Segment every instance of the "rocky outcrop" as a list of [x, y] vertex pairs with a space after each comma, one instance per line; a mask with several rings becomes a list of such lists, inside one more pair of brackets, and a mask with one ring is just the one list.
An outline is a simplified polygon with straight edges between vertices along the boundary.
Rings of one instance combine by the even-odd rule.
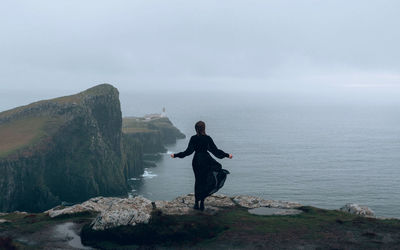
[[[175, 198], [171, 201], [157, 201], [153, 202], [140, 196], [132, 198], [121, 198], [109, 197], [111, 198], [99, 197], [93, 198], [83, 203], [68, 207], [56, 207], [45, 212], [52, 218], [86, 212], [97, 212], [99, 214], [90, 226], [94, 230], [103, 230], [121, 226], [131, 225], [132, 226], [142, 223], [147, 223], [151, 218], [153, 212], [165, 215], [185, 215], [198, 213], [198, 210], [193, 210], [194, 200], [194, 194], [189, 194]], [[205, 204], [205, 211], [202, 213], [211, 215], [230, 207], [239, 207], [250, 208], [271, 207], [276, 209], [275, 214], [285, 215], [296, 214], [294, 210], [302, 205], [292, 202], [266, 200], [257, 197], [244, 195], [232, 197], [220, 194], [214, 194], [207, 198]]]
[[128, 226], [126, 225], [134, 226], [140, 223], [148, 223], [150, 218], [153, 207], [151, 201], [140, 196], [128, 199], [121, 199], [115, 202], [108, 208], [100, 213], [90, 225], [93, 230], [103, 230], [120, 226]]
[[344, 206], [340, 208], [340, 212], [341, 211], [357, 215], [365, 217], [369, 217], [374, 218], [376, 217], [374, 211], [372, 211], [369, 207], [365, 206], [363, 206], [353, 203], [349, 203]]

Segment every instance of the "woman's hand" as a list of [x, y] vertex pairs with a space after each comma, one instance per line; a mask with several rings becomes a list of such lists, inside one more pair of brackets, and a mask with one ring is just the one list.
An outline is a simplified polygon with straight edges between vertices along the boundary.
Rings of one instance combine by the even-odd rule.
[[170, 158], [175, 158], [174, 154], [169, 155], [172, 157]]
[[229, 159], [232, 159], [233, 157], [233, 155], [231, 154], [229, 154]]

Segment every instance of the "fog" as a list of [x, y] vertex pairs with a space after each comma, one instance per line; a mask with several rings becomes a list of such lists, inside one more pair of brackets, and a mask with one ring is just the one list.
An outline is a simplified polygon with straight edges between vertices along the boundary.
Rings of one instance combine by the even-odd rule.
[[300, 99], [311, 97], [317, 100], [334, 101], [350, 100], [396, 103], [400, 92], [400, 28], [400, 1], [327, 0], [227, 1], [120, 1], [85, 0], [13, 1], [4, 0], [0, 10], [0, 111], [36, 100], [74, 93], [101, 83], [111, 83], [122, 92], [148, 93], [153, 92], [196, 92], [200, 91], [222, 93], [265, 93], [271, 96], [289, 96]]

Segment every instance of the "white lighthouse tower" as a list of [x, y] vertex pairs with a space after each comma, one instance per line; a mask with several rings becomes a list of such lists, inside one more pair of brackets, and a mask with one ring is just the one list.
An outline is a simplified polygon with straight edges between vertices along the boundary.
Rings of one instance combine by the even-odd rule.
[[163, 107], [161, 115], [161, 117], [166, 117], [166, 111], [165, 107]]

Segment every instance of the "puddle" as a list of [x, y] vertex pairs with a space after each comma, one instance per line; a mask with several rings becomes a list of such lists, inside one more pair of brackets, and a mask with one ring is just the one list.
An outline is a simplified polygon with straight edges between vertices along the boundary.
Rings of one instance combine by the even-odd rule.
[[74, 226], [77, 226], [72, 222], [65, 222], [67, 223], [60, 224], [55, 227], [55, 229], [56, 237], [65, 240], [67, 244], [73, 248], [80, 249], [92, 249], [92, 248], [82, 245], [80, 236], [74, 231]]

